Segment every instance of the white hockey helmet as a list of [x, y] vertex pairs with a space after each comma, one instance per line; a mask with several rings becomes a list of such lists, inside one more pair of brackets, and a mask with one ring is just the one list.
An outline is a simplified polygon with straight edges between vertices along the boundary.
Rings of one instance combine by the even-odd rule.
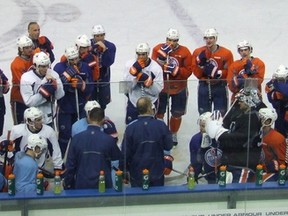
[[206, 29], [204, 33], [204, 38], [209, 37], [215, 37], [216, 41], [218, 37], [218, 33], [216, 29], [214, 28], [208, 28], [210, 29]]
[[101, 25], [94, 25], [92, 28], [92, 33], [93, 37], [94, 35], [105, 34], [105, 30], [103, 26]]
[[86, 111], [86, 116], [88, 117], [90, 111], [94, 108], [101, 108], [99, 104], [96, 100], [91, 100], [93, 101], [87, 101], [84, 107], [85, 113]]
[[24, 47], [28, 47], [33, 46], [33, 44], [32, 40], [28, 37], [24, 35], [24, 36], [19, 37], [17, 40], [17, 47], [23, 49]]
[[165, 36], [169, 39], [174, 40], [179, 40], [180, 35], [178, 30], [176, 29], [170, 28], [167, 33], [167, 36]]
[[47, 65], [49, 66], [51, 62], [50, 63], [50, 59], [49, 57], [46, 53], [42, 52], [41, 52], [34, 54], [33, 59], [33, 64], [35, 64], [37, 68], [40, 64], [42, 66], [47, 66]]
[[35, 107], [31, 107], [27, 108], [24, 112], [24, 119], [26, 122], [27, 124], [28, 120], [34, 122], [35, 120], [35, 119], [44, 117], [43, 116], [43, 114], [41, 110]]
[[[32, 149], [30, 150], [36, 151], [41, 154], [44, 149], [47, 149], [48, 144], [47, 143], [46, 139], [41, 136], [38, 134], [32, 134], [28, 137], [27, 144], [26, 148], [28, 149]], [[38, 147], [39, 149], [35, 148]]]
[[[261, 108], [259, 111], [259, 116], [264, 127], [265, 126], [270, 126], [275, 122], [278, 117], [278, 116], [275, 110], [270, 108]], [[267, 124], [265, 124], [266, 121], [270, 119], [271, 121]]]
[[136, 48], [136, 53], [147, 53], [149, 56], [150, 50], [150, 48], [148, 43], [139, 43]]
[[79, 57], [79, 52], [77, 47], [75, 46], [70, 46], [69, 48], [68, 46], [65, 50], [65, 55], [68, 60], [70, 59], [74, 59], [78, 57]]
[[281, 64], [273, 74], [272, 77], [275, 79], [287, 79], [288, 75], [288, 68], [285, 66]]
[[249, 48], [251, 54], [253, 50], [253, 48], [250, 42], [246, 40], [244, 40], [240, 42], [237, 44], [237, 50], [239, 53], [240, 49], [246, 48]]
[[202, 121], [205, 125], [208, 118], [209, 119], [212, 115], [212, 113], [208, 111], [208, 112], [203, 113], [199, 116], [198, 121], [197, 121], [200, 126], [200, 124]]
[[75, 44], [79, 47], [89, 47], [91, 44], [90, 40], [87, 35], [83, 34], [84, 35], [78, 35], [75, 41]]

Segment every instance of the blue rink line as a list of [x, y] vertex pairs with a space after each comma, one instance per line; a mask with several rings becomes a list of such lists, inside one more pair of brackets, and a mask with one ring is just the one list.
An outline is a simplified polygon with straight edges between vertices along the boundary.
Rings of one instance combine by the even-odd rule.
[[172, 186], [154, 187], [150, 187], [149, 190], [145, 191], [140, 188], [126, 188], [124, 187], [122, 192], [118, 192], [113, 189], [106, 189], [106, 192], [100, 194], [97, 189], [70, 190], [63, 190], [61, 194], [57, 195], [49, 191], [45, 191], [43, 195], [38, 195], [35, 193], [18, 193], [14, 196], [9, 196], [8, 193], [0, 193], [0, 200], [15, 200], [36, 199], [73, 198], [98, 197], [126, 196], [153, 195], [157, 194], [158, 195], [189, 193], [194, 193], [217, 192], [237, 191], [254, 190], [271, 190], [288, 189], [288, 184], [282, 185], [284, 186], [279, 186], [277, 182], [266, 182], [261, 186], [256, 186], [255, 183], [237, 184], [227, 184], [226, 187], [220, 187], [216, 184], [196, 185], [193, 190], [188, 190], [187, 185], [179, 186]]

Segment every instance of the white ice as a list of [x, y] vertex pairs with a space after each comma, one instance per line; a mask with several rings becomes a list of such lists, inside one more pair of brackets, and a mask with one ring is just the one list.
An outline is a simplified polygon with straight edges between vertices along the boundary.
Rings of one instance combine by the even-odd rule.
[[[219, 33], [218, 43], [230, 49], [233, 53], [235, 59], [240, 58], [235, 48], [238, 42], [245, 39], [250, 41], [253, 45], [254, 49], [253, 55], [261, 58], [266, 64], [266, 76], [268, 80], [280, 64], [288, 65], [287, 58], [288, 18], [287, 14], [288, 2], [283, 0], [276, 1], [262, 0], [237, 0], [204, 0], [200, 1], [192, 0], [108, 0], [102, 1], [98, 0], [84, 0], [80, 1], [70, 0], [52, 0], [48, 1], [32, 0], [0, 0], [0, 16], [1, 20], [0, 31], [0, 67], [11, 80], [10, 63], [17, 54], [16, 38], [27, 33], [27, 24], [31, 21], [39, 22], [42, 34], [47, 36], [54, 43], [57, 62], [66, 47], [73, 44], [77, 35], [82, 34], [91, 35], [91, 27], [96, 24], [103, 24], [106, 30], [106, 39], [115, 43], [117, 47], [116, 61], [112, 67], [112, 102], [107, 109], [107, 115], [115, 122], [121, 137], [125, 128], [124, 122], [126, 99], [124, 95], [119, 94], [118, 83], [122, 78], [124, 65], [127, 60], [134, 57], [136, 45], [141, 42], [148, 42], [152, 48], [158, 43], [165, 41], [166, 33], [169, 27], [177, 28], [181, 33], [180, 44], [187, 46], [191, 52], [196, 48], [204, 44], [202, 38], [202, 33], [206, 28], [215, 27]], [[192, 135], [198, 131], [197, 122], [198, 113], [196, 96], [197, 92], [197, 80], [192, 74], [190, 78], [189, 91], [189, 102], [187, 108], [187, 113], [183, 118], [182, 125], [178, 135], [179, 139], [179, 145], [172, 153], [175, 158], [174, 168], [178, 170], [183, 171], [189, 162], [188, 144]], [[7, 132], [12, 126], [12, 121], [9, 103], [10, 94], [5, 96], [7, 110], [4, 135], [0, 139], [5, 138]], [[176, 179], [177, 184], [183, 180]], [[267, 101], [265, 94], [263, 101]], [[174, 180], [167, 183], [174, 184]]]

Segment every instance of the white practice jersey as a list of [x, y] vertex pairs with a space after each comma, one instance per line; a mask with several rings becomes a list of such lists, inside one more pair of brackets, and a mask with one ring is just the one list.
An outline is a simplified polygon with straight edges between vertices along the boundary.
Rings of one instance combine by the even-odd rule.
[[[52, 122], [52, 115], [55, 115], [55, 111], [56, 111], [54, 103], [52, 107], [52, 101], [45, 98], [38, 92], [41, 85], [46, 83], [47, 81], [46, 77], [41, 77], [38, 75], [32, 70], [30, 70], [22, 75], [20, 83], [20, 91], [25, 104], [29, 107], [36, 107], [40, 109], [43, 113], [43, 122], [44, 124], [48, 124]], [[51, 76], [56, 79], [57, 84], [57, 88], [54, 94], [55, 98], [52, 99], [54, 100], [58, 100], [64, 96], [65, 94], [63, 87], [63, 85], [59, 77], [58, 73], [50, 69], [48, 69], [46, 76], [48, 75]]]
[[135, 62], [137, 60], [133, 59], [128, 61], [125, 66], [124, 75], [124, 81], [126, 81], [130, 82], [131, 86], [130, 86], [128, 94], [129, 94], [129, 99], [134, 106], [136, 107], [137, 100], [141, 97], [145, 96], [150, 98], [153, 104], [158, 98], [159, 94], [162, 90], [164, 86], [163, 79], [163, 71], [161, 67], [160, 67], [158, 63], [151, 59], [151, 61], [149, 65], [142, 69], [142, 73], [145, 73], [151, 77], [152, 72], [155, 76], [152, 86], [148, 87], [146, 87], [142, 84], [138, 84], [137, 82], [137, 78], [135, 76], [131, 75], [129, 71], [132, 66]]
[[[48, 144], [51, 143], [53, 151], [52, 156], [53, 163], [54, 169], [62, 169], [62, 166], [63, 162], [59, 145], [56, 132], [54, 131], [52, 127], [43, 124], [41, 129], [37, 134], [45, 138]], [[16, 139], [20, 139], [20, 151], [24, 151], [27, 144], [28, 137], [32, 134], [33, 134], [28, 128], [26, 124], [27, 123], [21, 123], [23, 124], [16, 125], [12, 127], [11, 132], [10, 140], [15, 141]], [[49, 154], [48, 149], [46, 149], [46, 151], [42, 154], [40, 158], [36, 160], [38, 164], [39, 167], [43, 167], [44, 165], [47, 154]]]

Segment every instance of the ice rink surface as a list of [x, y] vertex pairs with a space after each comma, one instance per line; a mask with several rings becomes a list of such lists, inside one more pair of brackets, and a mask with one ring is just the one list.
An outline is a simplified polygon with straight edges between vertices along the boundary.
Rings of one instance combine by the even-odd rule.
[[[165, 41], [166, 33], [169, 27], [177, 28], [180, 32], [180, 39], [179, 43], [188, 47], [192, 53], [194, 49], [204, 44], [202, 34], [205, 29], [215, 27], [219, 33], [218, 44], [230, 49], [234, 55], [234, 60], [239, 58], [236, 48], [238, 42], [245, 39], [251, 42], [254, 48], [253, 55], [262, 59], [266, 65], [265, 84], [280, 64], [288, 65], [287, 52], [288, 48], [287, 37], [288, 17], [287, 12], [288, 2], [283, 0], [276, 1], [262, 0], [251, 1], [247, 0], [238, 1], [234, 0], [204, 0], [200, 1], [192, 0], [108, 0], [104, 1], [96, 0], [85, 0], [81, 1], [69, 0], [52, 0], [48, 1], [32, 0], [0, 0], [0, 15], [1, 19], [0, 32], [0, 67], [11, 81], [10, 64], [17, 54], [16, 38], [27, 33], [27, 26], [30, 21], [37, 21], [41, 28], [41, 34], [46, 36], [54, 43], [56, 60], [52, 66], [59, 60], [66, 47], [73, 44], [76, 37], [80, 34], [91, 35], [92, 25], [101, 24], [106, 28], [106, 39], [116, 44], [117, 50], [115, 63], [112, 67], [112, 100], [105, 113], [115, 122], [120, 135], [120, 142], [126, 125], [124, 124], [126, 97], [119, 93], [119, 87], [118, 82], [122, 80], [124, 65], [127, 60], [134, 57], [136, 45], [141, 42], [148, 42], [152, 48], [157, 44]], [[189, 162], [189, 155], [188, 144], [192, 135], [198, 131], [197, 120], [198, 116], [197, 107], [197, 80], [192, 74], [189, 84], [189, 100], [187, 108], [187, 113], [183, 118], [181, 129], [178, 134], [179, 146], [171, 152], [175, 159], [174, 168], [181, 171], [185, 170]], [[12, 120], [10, 112], [9, 99], [10, 95], [5, 96], [7, 110], [4, 135], [1, 139], [5, 138], [7, 132], [12, 126]], [[179, 174], [173, 173], [167, 180], [167, 184], [181, 184], [185, 182], [185, 178], [179, 178]], [[266, 94], [263, 99], [266, 103]]]

